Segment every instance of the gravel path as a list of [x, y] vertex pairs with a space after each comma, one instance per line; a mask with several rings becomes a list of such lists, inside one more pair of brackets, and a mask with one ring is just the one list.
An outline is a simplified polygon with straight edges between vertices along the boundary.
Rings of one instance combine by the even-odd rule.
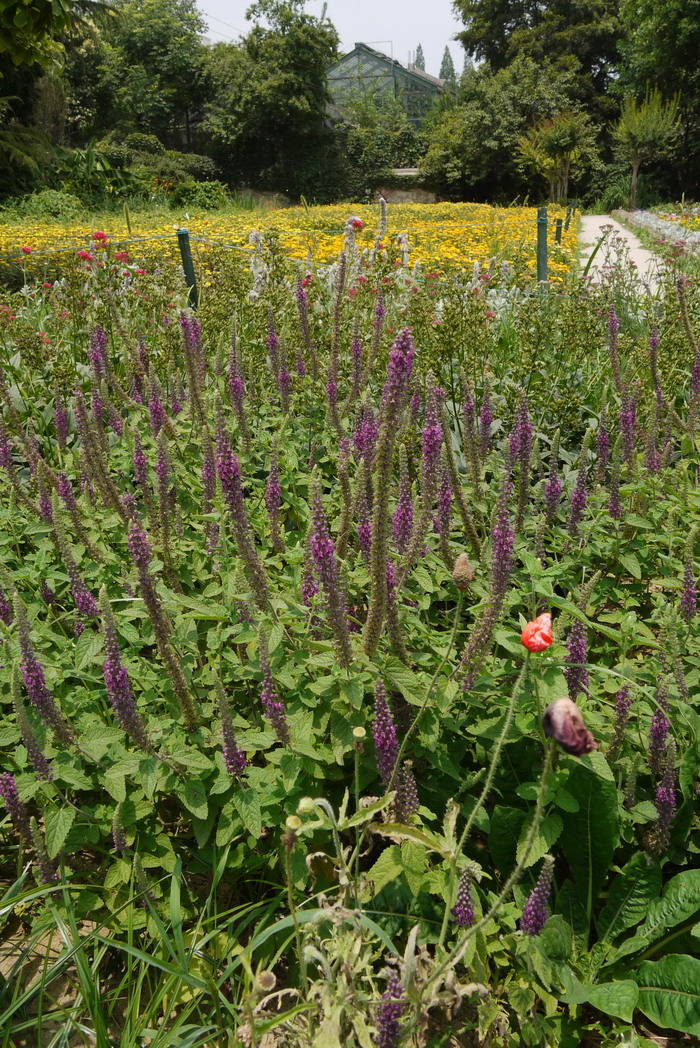
[[[579, 236], [579, 243], [581, 251], [579, 272], [583, 274], [587, 263], [596, 245], [607, 229], [612, 227], [607, 243], [614, 245], [618, 237], [626, 245], [629, 260], [639, 275], [640, 279], [653, 292], [657, 288], [659, 271], [663, 264], [661, 259], [644, 248], [636, 236], [608, 215], [582, 215]], [[606, 264], [606, 245], [604, 244], [596, 254], [589, 272], [596, 279], [600, 274], [600, 268]]]

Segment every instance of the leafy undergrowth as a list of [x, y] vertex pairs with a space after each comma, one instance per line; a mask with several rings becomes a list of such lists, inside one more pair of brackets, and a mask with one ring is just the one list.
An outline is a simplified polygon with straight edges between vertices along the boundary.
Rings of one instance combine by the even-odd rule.
[[0, 991], [0, 1045], [20, 1044], [40, 1023], [50, 1044], [189, 1045], [494, 1045], [645, 1044], [643, 1029], [700, 1035], [700, 870], [697, 863], [698, 681], [700, 677], [696, 579], [700, 358], [695, 350], [696, 287], [670, 285], [650, 304], [615, 266], [604, 286], [524, 296], [504, 276], [476, 273], [468, 280], [416, 281], [398, 258], [346, 255], [325, 274], [292, 273], [263, 241], [252, 273], [224, 258], [197, 317], [163, 273], [125, 271], [102, 240], [89, 259], [50, 287], [27, 288], [3, 309], [0, 544], [2, 659], [3, 919], [11, 949]]

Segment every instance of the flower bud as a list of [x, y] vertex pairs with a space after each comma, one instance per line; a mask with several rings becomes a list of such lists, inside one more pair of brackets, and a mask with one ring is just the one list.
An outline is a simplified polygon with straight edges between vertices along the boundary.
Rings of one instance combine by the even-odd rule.
[[302, 824], [301, 819], [297, 816], [293, 815], [288, 817], [285, 821], [285, 825], [289, 831], [294, 832], [301, 828]]
[[273, 971], [267, 970], [263, 970], [258, 972], [255, 979], [255, 989], [263, 993], [269, 993], [273, 991], [276, 985], [276, 977]]
[[455, 585], [457, 589], [462, 590], [466, 589], [473, 581], [474, 575], [472, 567], [466, 554], [462, 553], [457, 558], [454, 565], [452, 577]]
[[297, 811], [299, 815], [309, 814], [314, 811], [315, 805], [313, 798], [307, 797], [303, 797], [298, 804]]
[[543, 713], [542, 720], [545, 735], [552, 737], [556, 740], [565, 752], [578, 756], [588, 753], [597, 748], [597, 744], [592, 735], [586, 727], [580, 710], [576, 704], [568, 698], [560, 698], [551, 703]]

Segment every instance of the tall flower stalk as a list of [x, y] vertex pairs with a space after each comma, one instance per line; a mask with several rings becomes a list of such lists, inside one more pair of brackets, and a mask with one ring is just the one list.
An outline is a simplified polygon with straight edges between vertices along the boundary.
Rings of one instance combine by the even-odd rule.
[[316, 572], [323, 587], [326, 599], [326, 608], [329, 625], [332, 631], [338, 655], [342, 666], [347, 670], [352, 659], [352, 654], [347, 617], [347, 597], [337, 562], [335, 549], [322, 503], [319, 480], [315, 478], [312, 484], [311, 503], [312, 530], [310, 536], [310, 548]]
[[366, 654], [373, 655], [378, 645], [386, 607], [386, 571], [389, 499], [394, 447], [398, 428], [408, 396], [415, 352], [410, 331], [406, 328], [398, 336], [391, 349], [382, 399], [380, 430], [374, 458], [375, 490], [372, 525], [372, 549], [370, 559], [370, 593], [369, 606], [363, 638], [363, 648]]

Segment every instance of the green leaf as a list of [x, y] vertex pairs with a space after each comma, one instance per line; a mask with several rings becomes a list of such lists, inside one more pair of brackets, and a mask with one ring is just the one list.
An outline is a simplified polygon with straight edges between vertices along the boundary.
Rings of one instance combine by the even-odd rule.
[[408, 840], [420, 845], [428, 850], [437, 852], [445, 857], [449, 857], [449, 848], [446, 842], [430, 832], [402, 824], [383, 823], [370, 825], [371, 831], [402, 842]]
[[643, 961], [634, 972], [639, 988], [638, 1008], [657, 1025], [700, 1037], [700, 959], [689, 955], [671, 954], [656, 962]]
[[600, 939], [612, 939], [641, 921], [647, 916], [650, 903], [658, 897], [661, 887], [661, 870], [658, 862], [646, 853], [639, 853], [629, 861], [612, 884], [606, 904], [598, 917], [598, 933]]
[[338, 831], [343, 832], [352, 827], [360, 825], [369, 820], [378, 812], [387, 806], [391, 801], [394, 796], [393, 790], [391, 793], [375, 801], [366, 807], [362, 808], [349, 818], [343, 821], [338, 823]]
[[560, 838], [562, 848], [572, 871], [578, 892], [588, 914], [592, 912], [593, 902], [609, 870], [619, 835], [618, 795], [614, 781], [610, 781], [580, 763], [573, 767], [567, 782], [567, 789], [579, 804], [579, 811], [565, 819], [563, 831]]
[[415, 897], [419, 894], [423, 886], [427, 863], [427, 856], [424, 848], [410, 841], [403, 841], [400, 848], [404, 876], [411, 892]]
[[425, 697], [425, 686], [417, 675], [396, 658], [389, 656], [384, 666], [384, 673], [394, 687], [398, 689], [409, 703], [413, 705], [420, 705]]
[[208, 803], [203, 782], [199, 779], [189, 778], [186, 783], [184, 790], [181, 795], [185, 807], [197, 818], [201, 820], [206, 820], [208, 815]]
[[237, 791], [232, 798], [232, 803], [249, 833], [257, 840], [260, 836], [262, 828], [262, 822], [260, 802], [254, 790], [250, 789]]
[[[557, 813], [551, 813], [543, 819], [534, 840], [525, 864], [526, 867], [532, 866], [546, 854], [559, 837], [563, 828], [563, 820]], [[524, 853], [527, 838], [531, 825], [531, 819], [523, 825], [518, 843], [516, 855], [516, 861], [520, 863]]]
[[629, 553], [625, 554], [621, 554], [619, 557], [620, 562], [635, 579], [640, 580], [642, 576], [641, 568], [638, 559], [634, 553]]
[[653, 941], [659, 937], [667, 930], [694, 916], [700, 908], [700, 869], [687, 869], [676, 875], [665, 885], [661, 897], [649, 907], [647, 919], [639, 930], [639, 934], [645, 936], [649, 941]]
[[103, 649], [104, 643], [103, 637], [101, 633], [93, 633], [86, 629], [81, 635], [75, 645], [75, 652], [74, 663], [76, 668], [81, 670], [91, 663]]
[[369, 898], [373, 898], [382, 891], [384, 887], [403, 873], [404, 868], [402, 860], [400, 847], [396, 845], [391, 845], [383, 851], [367, 874], [367, 880], [373, 885], [373, 892]]
[[497, 805], [491, 814], [488, 841], [489, 849], [494, 865], [504, 874], [512, 868], [515, 863], [516, 851], [522, 828], [527, 816], [526, 812], [521, 809]]
[[621, 980], [596, 985], [589, 987], [587, 1001], [601, 1012], [622, 1019], [627, 1022], [632, 1022], [634, 1008], [637, 1007], [639, 992], [638, 984], [631, 980]]
[[45, 841], [49, 858], [55, 858], [63, 846], [77, 814], [76, 810], [71, 807], [49, 810], [45, 816]]

